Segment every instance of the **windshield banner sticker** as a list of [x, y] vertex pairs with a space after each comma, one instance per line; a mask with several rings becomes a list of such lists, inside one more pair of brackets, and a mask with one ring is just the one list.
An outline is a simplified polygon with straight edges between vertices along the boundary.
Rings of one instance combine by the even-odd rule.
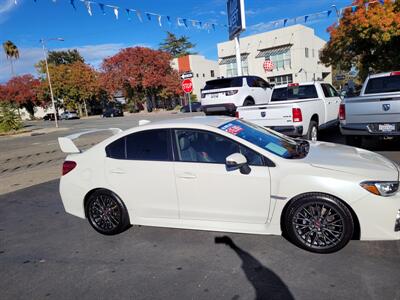
[[240, 133], [240, 132], [244, 130], [245, 129], [239, 126], [240, 125], [235, 125], [231, 123], [224, 125], [221, 129], [231, 134], [236, 135]]

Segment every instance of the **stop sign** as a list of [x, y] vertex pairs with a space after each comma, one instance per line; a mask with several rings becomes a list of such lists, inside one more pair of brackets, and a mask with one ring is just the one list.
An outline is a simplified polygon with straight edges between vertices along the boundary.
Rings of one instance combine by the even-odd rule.
[[191, 80], [189, 79], [185, 79], [184, 81], [183, 79], [181, 86], [182, 84], [182, 88], [185, 93], [191, 93], [193, 90], [193, 85]]

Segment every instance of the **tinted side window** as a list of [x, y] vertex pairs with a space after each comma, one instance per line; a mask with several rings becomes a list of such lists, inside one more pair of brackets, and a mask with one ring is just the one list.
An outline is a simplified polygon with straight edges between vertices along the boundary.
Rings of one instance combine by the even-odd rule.
[[171, 159], [169, 159], [168, 138], [168, 130], [164, 129], [159, 129], [155, 130], [150, 130], [134, 133], [126, 137], [126, 143], [127, 159], [136, 160], [163, 161], [167, 161]]
[[220, 135], [209, 132], [196, 130], [185, 129], [183, 130], [176, 130], [175, 136], [177, 147], [178, 161], [193, 162], [214, 163], [225, 164], [226, 157], [234, 153], [241, 153], [247, 158], [250, 165], [263, 166], [263, 161], [262, 156], [257, 153], [256, 152], [229, 139]]
[[279, 88], [275, 88], [273, 91], [271, 101], [283, 101], [288, 100], [307, 99], [318, 98], [318, 95], [316, 89], [314, 85], [303, 85], [301, 86], [295, 86]]
[[337, 97], [341, 96], [339, 94], [336, 90], [332, 85], [328, 84], [330, 91], [331, 89], [331, 95], [332, 93], [333, 97]]
[[248, 76], [247, 78], [246, 76], [247, 84], [250, 87], [259, 87], [258, 83], [256, 79], [256, 77]]
[[126, 157], [125, 138], [126, 137], [124, 137], [115, 141], [110, 144], [105, 148], [107, 157], [113, 158], [116, 159], [125, 159]]
[[331, 97], [329, 93], [329, 92], [328, 88], [326, 84], [321, 84], [321, 87], [323, 91], [325, 97]]

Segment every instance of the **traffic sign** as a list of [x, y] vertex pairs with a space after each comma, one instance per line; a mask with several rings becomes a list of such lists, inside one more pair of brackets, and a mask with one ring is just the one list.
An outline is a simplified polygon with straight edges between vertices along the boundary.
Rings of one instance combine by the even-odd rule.
[[180, 75], [182, 76], [180, 76], [182, 80], [186, 79], [193, 78], [193, 73], [191, 72], [186, 72], [182, 74]]
[[187, 93], [191, 93], [193, 91], [193, 87], [192, 80], [190, 79], [187, 79], [183, 80], [181, 85], [184, 92]]

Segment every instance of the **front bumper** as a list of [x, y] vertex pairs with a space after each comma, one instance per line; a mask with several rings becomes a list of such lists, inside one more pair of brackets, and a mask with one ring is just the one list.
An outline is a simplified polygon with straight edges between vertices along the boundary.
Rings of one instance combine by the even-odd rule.
[[236, 110], [236, 105], [232, 103], [221, 103], [223, 104], [204, 105], [202, 106], [203, 112], [207, 114], [218, 113], [234, 113]]
[[[354, 123], [346, 124], [340, 123], [340, 130], [342, 135], [369, 136], [400, 136], [400, 123], [395, 123], [396, 127], [396, 130], [391, 132], [382, 132], [378, 130], [378, 127], [380, 123]], [[382, 123], [380, 124], [384, 124], [386, 123]]]
[[400, 210], [400, 191], [396, 195], [389, 197], [382, 197], [373, 195], [369, 195], [351, 204], [351, 206], [359, 220], [361, 233], [360, 240], [400, 240], [400, 222], [399, 218]]
[[303, 126], [271, 126], [267, 128], [269, 128], [273, 130], [286, 135], [295, 137], [299, 137], [303, 136]]

